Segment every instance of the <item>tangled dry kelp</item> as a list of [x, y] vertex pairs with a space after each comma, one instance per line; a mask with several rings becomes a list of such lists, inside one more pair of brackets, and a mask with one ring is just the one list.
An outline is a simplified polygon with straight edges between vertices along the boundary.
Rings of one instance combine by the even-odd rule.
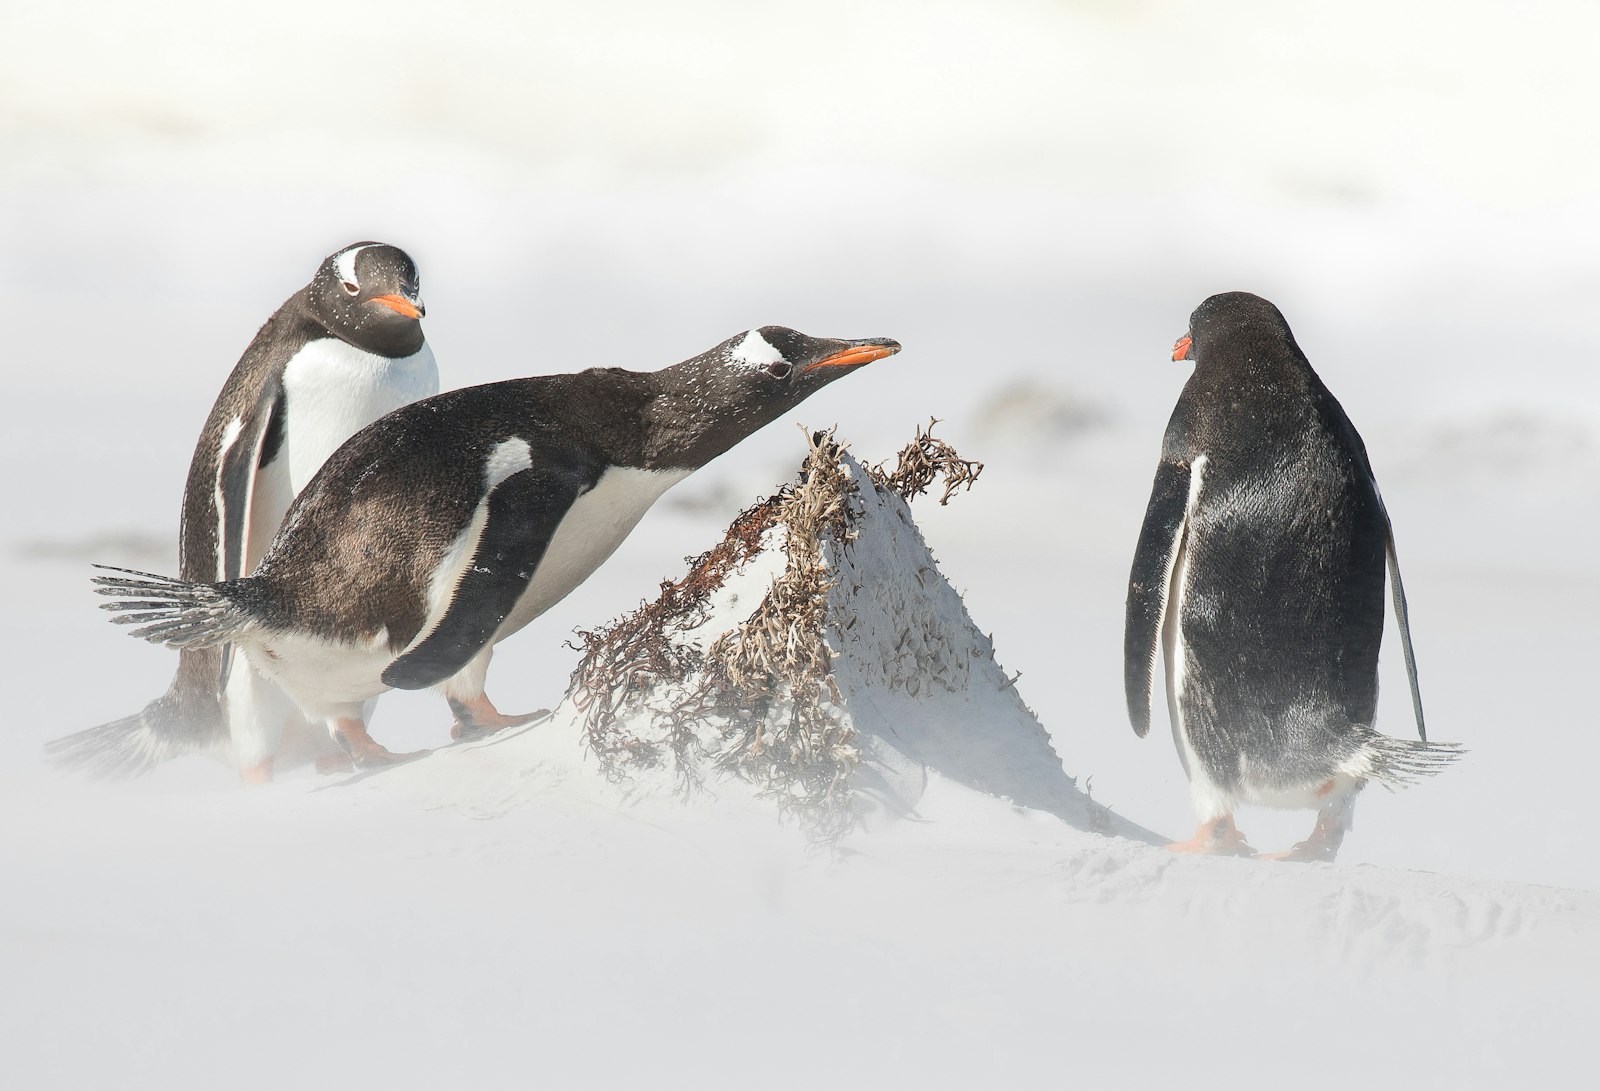
[[899, 452], [895, 470], [887, 471], [884, 464], [866, 468], [867, 472], [878, 485], [896, 492], [908, 501], [921, 494], [941, 475], [944, 479], [944, 490], [939, 502], [944, 507], [956, 491], [964, 486], [969, 491], [983, 470], [983, 463], [961, 458], [951, 445], [933, 436], [933, 429], [940, 421], [933, 417], [925, 431], [919, 426], [914, 440]]
[[[663, 582], [659, 597], [605, 628], [579, 634], [584, 656], [573, 676], [570, 697], [583, 715], [588, 745], [612, 778], [626, 779], [639, 769], [668, 768], [687, 792], [703, 787], [707, 770], [730, 773], [748, 781], [824, 839], [842, 833], [853, 821], [848, 775], [860, 761], [853, 727], [842, 709], [827, 638], [827, 601], [835, 579], [832, 550], [848, 548], [853, 530], [855, 483], [840, 461], [843, 449], [830, 431], [808, 434], [809, 449], [797, 481], [737, 516], [720, 544], [692, 561], [682, 580]], [[895, 470], [873, 469], [868, 474], [873, 484], [911, 498], [944, 475], [944, 500], [982, 470], [931, 435], [932, 424], [901, 452]], [[709, 622], [731, 579], [763, 553], [784, 563], [763, 590], [760, 605], [718, 634]]]

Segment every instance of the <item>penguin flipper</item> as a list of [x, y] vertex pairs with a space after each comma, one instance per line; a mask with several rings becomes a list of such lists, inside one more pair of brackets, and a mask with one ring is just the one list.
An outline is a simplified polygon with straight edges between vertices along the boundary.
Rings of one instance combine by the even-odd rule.
[[1153, 698], [1154, 669], [1166, 617], [1173, 571], [1181, 553], [1186, 528], [1192, 470], [1188, 464], [1163, 459], [1159, 464], [1132, 565], [1126, 607], [1124, 660], [1125, 672], [1125, 695], [1130, 721], [1137, 736], [1144, 737], [1149, 731]]
[[243, 571], [249, 549], [250, 510], [265, 439], [274, 420], [283, 410], [284, 397], [277, 384], [268, 384], [249, 413], [240, 419], [237, 437], [221, 452], [217, 468], [219, 569], [213, 582], [232, 580], [248, 574]]
[[[268, 383], [262, 390], [250, 412], [241, 418], [237, 435], [219, 455], [216, 484], [218, 561], [215, 582], [237, 579], [247, 574], [244, 570], [250, 550], [249, 531], [257, 474], [264, 461], [269, 461], [275, 452], [263, 450], [275, 419], [280, 419], [284, 409], [284, 394], [278, 383]], [[233, 648], [222, 647], [218, 686], [219, 692], [226, 687], [233, 660]]]
[[1374, 481], [1373, 485], [1383, 523], [1385, 535], [1385, 553], [1393, 606], [1400, 633], [1404, 660], [1407, 671], [1416, 724], [1420, 740], [1426, 742], [1427, 738], [1418, 677], [1409, 623], [1407, 604], [1396, 551], [1392, 526]]
[[380, 680], [390, 688], [415, 690], [438, 684], [458, 672], [487, 645], [528, 587], [561, 520], [584, 489], [577, 476], [541, 466], [516, 472], [495, 488], [489, 497], [487, 518], [469, 565], [457, 584], [442, 618], [425, 637], [385, 668]]

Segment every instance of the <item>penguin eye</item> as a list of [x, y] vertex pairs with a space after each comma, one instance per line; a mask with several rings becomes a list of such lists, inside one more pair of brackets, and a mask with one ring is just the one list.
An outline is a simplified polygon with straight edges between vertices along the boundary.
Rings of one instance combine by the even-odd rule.
[[346, 280], [341, 282], [343, 288], [348, 295], [355, 296], [359, 294], [360, 289], [358, 284], [352, 281]]
[[784, 361], [776, 361], [767, 365], [764, 369], [766, 373], [775, 378], [781, 379], [787, 377], [790, 373], [792, 369], [791, 365]]

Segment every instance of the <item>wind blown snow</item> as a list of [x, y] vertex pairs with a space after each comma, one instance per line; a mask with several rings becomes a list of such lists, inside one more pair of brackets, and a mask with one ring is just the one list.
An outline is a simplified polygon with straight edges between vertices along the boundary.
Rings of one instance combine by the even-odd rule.
[[[1600, 371], [1591, 363], [1600, 144], [1578, 138], [1600, 93], [1595, 5], [1059, 3], [755, 6], [486, 4], [388, 17], [289, 0], [268, 19], [191, 0], [152, 9], [94, 1], [4, 7], [0, 98], [0, 289], [6, 302], [8, 416], [0, 437], [6, 732], [0, 734], [0, 1012], [8, 1086], [280, 1087], [314, 1082], [422, 1086], [1100, 1086], [1347, 1087], [1353, 1082], [1486, 1087], [1583, 1084], [1600, 959], [1600, 855], [1592, 850], [1594, 541], [1600, 538]], [[43, 767], [44, 740], [131, 713], [166, 686], [173, 657], [105, 625], [86, 584], [89, 561], [171, 572], [184, 470], [216, 389], [260, 323], [330, 250], [361, 237], [404, 245], [429, 285], [428, 333], [445, 387], [608, 364], [653, 370], [764, 322], [844, 336], [892, 333], [906, 350], [807, 405], [875, 455], [933, 415], [951, 442], [988, 463], [981, 486], [948, 507], [916, 504], [916, 524], [857, 544], [864, 632], [981, 689], [996, 679], [935, 586], [879, 613], [875, 580], [925, 540], [1046, 737], [1007, 711], [1037, 785], [1022, 795], [947, 773], [972, 767], [954, 693], [928, 682], [949, 720], [906, 730], [913, 698], [847, 657], [876, 706], [851, 709], [868, 767], [889, 770], [896, 800], [827, 854], [733, 781], [692, 805], [604, 781], [572, 731], [553, 722], [369, 778], [241, 790], [222, 767], [193, 757], [129, 785], [79, 784]], [[1429, 729], [1470, 749], [1459, 765], [1403, 794], [1367, 792], [1337, 866], [1184, 859], [1078, 828], [1051, 808], [1068, 775], [1118, 820], [1172, 836], [1193, 828], [1186, 781], [1165, 733], [1136, 740], [1122, 710], [1120, 633], [1127, 572], [1163, 425], [1188, 372], [1168, 352], [1196, 302], [1235, 287], [1271, 297], [1364, 436], [1398, 535]], [[774, 425], [667, 495], [597, 575], [496, 653], [496, 698], [507, 708], [554, 704], [580, 656], [562, 638], [624, 614], [794, 468], [794, 432]], [[441, 745], [450, 719], [436, 694], [387, 695], [373, 730], [396, 750]], [[1394, 631], [1388, 633], [1380, 725], [1398, 735], [1409, 716]], [[1291, 844], [1307, 815], [1242, 815], [1257, 842]]]

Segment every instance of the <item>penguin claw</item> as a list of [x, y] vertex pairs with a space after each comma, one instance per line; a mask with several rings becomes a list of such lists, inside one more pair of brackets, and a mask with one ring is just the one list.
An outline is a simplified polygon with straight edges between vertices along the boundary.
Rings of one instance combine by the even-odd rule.
[[485, 695], [480, 695], [465, 702], [447, 697], [448, 703], [456, 718], [450, 732], [452, 740], [471, 741], [483, 738], [508, 728], [521, 726], [535, 722], [550, 715], [550, 709], [539, 709], [529, 714], [517, 715], [508, 715], [500, 713]]
[[374, 743], [375, 749], [351, 755], [353, 763], [357, 768], [362, 770], [385, 767], [410, 762], [428, 755], [432, 751], [424, 750], [409, 752], [393, 752]]
[[1298, 862], [1332, 862], [1336, 857], [1348, 828], [1348, 803], [1334, 802], [1319, 812], [1318, 819], [1310, 837], [1296, 844], [1290, 850], [1259, 856], [1263, 860]]
[[547, 718], [550, 714], [549, 709], [539, 709], [529, 714], [514, 716], [498, 716], [496, 722], [485, 723], [474, 720], [463, 721], [458, 719], [451, 727], [451, 736], [454, 741], [472, 741], [487, 737], [507, 728], [522, 726]]
[[363, 722], [358, 719], [340, 719], [336, 725], [335, 739], [357, 769], [369, 769], [399, 764], [417, 759], [431, 752], [426, 750], [400, 753], [391, 752], [371, 738]]
[[1310, 838], [1296, 844], [1290, 850], [1259, 855], [1258, 859], [1282, 862], [1331, 862], [1335, 860], [1343, 837], [1342, 829], [1335, 835], [1329, 831], [1325, 831], [1321, 822]]

